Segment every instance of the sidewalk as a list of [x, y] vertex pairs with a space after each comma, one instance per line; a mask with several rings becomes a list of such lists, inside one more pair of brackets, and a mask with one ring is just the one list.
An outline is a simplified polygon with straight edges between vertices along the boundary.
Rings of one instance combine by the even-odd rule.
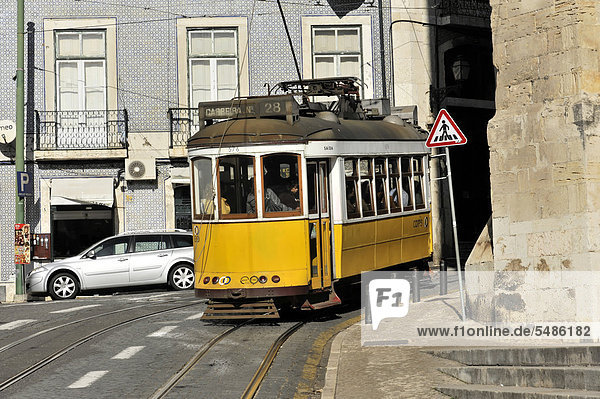
[[[427, 348], [411, 346], [361, 346], [361, 324], [357, 323], [337, 335], [332, 344], [321, 399], [374, 398], [408, 398], [412, 399], [431, 398], [449, 398], [433, 389], [435, 386], [461, 383], [459, 381], [439, 371], [439, 367], [451, 367], [460, 365], [456, 362], [436, 357], [424, 352]], [[411, 310], [405, 318], [395, 320], [404, 323], [417, 325], [420, 321], [442, 312], [453, 312], [460, 307], [460, 300], [457, 292], [443, 297], [424, 299], [418, 303], [411, 303]]]

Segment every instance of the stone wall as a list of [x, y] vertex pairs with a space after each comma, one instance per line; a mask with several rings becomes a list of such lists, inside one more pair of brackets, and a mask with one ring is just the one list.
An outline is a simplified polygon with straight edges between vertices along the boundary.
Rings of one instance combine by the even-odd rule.
[[[508, 292], [518, 295], [523, 305], [517, 309], [506, 309], [496, 300], [495, 317], [518, 319], [536, 318], [563, 321], [590, 318], [589, 312], [582, 312], [581, 302], [594, 293], [597, 287], [577, 285], [568, 273], [572, 271], [589, 271], [591, 281], [600, 271], [600, 136], [599, 120], [600, 100], [600, 72], [598, 62], [598, 49], [600, 45], [600, 6], [596, 1], [520, 0], [491, 0], [494, 63], [497, 68], [496, 114], [488, 127], [493, 213], [493, 271], [561, 272], [564, 276], [564, 283], [550, 287], [527, 284], [528, 279], [522, 279], [508, 288], [496, 278], [493, 295], [497, 299]], [[489, 315], [489, 310], [478, 309], [473, 301], [474, 312]], [[560, 312], [548, 312], [555, 307], [561, 308]]]

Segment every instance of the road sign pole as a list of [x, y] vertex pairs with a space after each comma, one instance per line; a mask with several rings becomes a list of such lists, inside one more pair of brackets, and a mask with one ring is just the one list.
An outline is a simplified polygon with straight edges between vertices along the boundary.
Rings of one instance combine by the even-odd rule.
[[449, 146], [462, 145], [467, 144], [467, 138], [461, 131], [446, 109], [441, 109], [433, 125], [425, 144], [426, 147], [436, 149], [434, 148], [445, 147], [445, 154], [435, 154], [431, 156], [434, 158], [445, 155], [446, 159], [447, 177], [437, 177], [434, 181], [445, 178], [448, 178], [449, 191], [451, 210], [453, 233], [455, 248], [461, 305], [462, 315], [462, 320], [466, 321], [465, 297], [464, 293], [461, 262], [460, 257], [454, 199], [452, 176], [450, 162]]
[[[16, 172], [24, 172], [24, 40], [25, 36], [24, 21], [24, 0], [17, 0], [17, 68], [16, 75], [17, 79], [16, 96], [16, 143], [15, 166]], [[18, 186], [19, 182], [17, 178], [18, 173], [15, 173], [16, 220], [17, 225], [24, 223], [24, 199], [18, 195]], [[23, 278], [23, 270], [24, 266], [20, 264], [15, 264], [16, 271], [15, 292], [18, 295], [24, 295]]]
[[448, 147], [445, 147], [446, 162], [447, 170], [447, 174], [449, 189], [450, 203], [451, 207], [452, 223], [456, 257], [458, 277], [459, 281], [459, 288], [461, 304], [462, 316], [462, 320], [466, 322], [466, 314], [464, 292], [462, 276], [461, 264], [458, 239], [456, 218], [455, 213], [455, 209], [453, 189], [452, 178], [449, 149]]

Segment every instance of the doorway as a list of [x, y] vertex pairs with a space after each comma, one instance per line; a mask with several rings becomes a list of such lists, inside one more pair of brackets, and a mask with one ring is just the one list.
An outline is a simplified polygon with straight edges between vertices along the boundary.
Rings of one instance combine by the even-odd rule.
[[323, 289], [331, 286], [332, 278], [331, 233], [330, 207], [329, 196], [329, 168], [327, 160], [317, 160], [307, 162], [308, 199], [309, 217], [309, 236], [311, 279], [311, 289]]
[[100, 205], [73, 206], [68, 205], [53, 206], [51, 210], [52, 230], [52, 244], [53, 248], [52, 253], [53, 259], [74, 256], [78, 254], [93, 244], [104, 238], [111, 236], [115, 233], [113, 212], [112, 208], [105, 207]]

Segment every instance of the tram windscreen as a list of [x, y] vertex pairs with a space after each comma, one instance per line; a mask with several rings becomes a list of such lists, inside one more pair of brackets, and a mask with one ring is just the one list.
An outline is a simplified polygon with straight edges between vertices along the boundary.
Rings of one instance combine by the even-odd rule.
[[299, 173], [299, 164], [300, 156], [293, 154], [275, 154], [262, 157], [263, 172], [264, 196], [263, 201], [265, 213], [291, 212], [294, 214], [301, 214], [301, 209]]
[[214, 212], [214, 192], [212, 170], [212, 163], [211, 159], [205, 158], [197, 158], [192, 161], [193, 167], [194, 206], [193, 212], [196, 219], [209, 219], [213, 218]]
[[248, 156], [227, 156], [219, 159], [218, 163], [219, 177], [219, 190], [220, 198], [219, 215], [226, 218], [233, 217], [253, 217], [256, 215], [255, 202], [254, 165], [254, 157]]

